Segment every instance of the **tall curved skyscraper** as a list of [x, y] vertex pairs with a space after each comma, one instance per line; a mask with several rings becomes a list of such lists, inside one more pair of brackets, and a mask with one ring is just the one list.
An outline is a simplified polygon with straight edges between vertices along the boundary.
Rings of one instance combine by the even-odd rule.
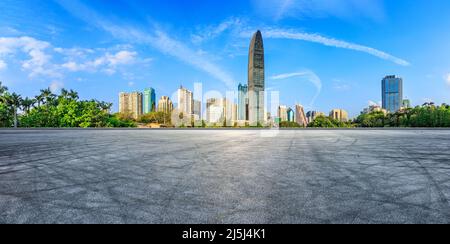
[[264, 47], [262, 35], [259, 29], [253, 36], [250, 46], [249, 52], [248, 75], [248, 87], [249, 109], [249, 120], [251, 125], [263, 124], [265, 121], [264, 97], [265, 83], [265, 74], [264, 51]]

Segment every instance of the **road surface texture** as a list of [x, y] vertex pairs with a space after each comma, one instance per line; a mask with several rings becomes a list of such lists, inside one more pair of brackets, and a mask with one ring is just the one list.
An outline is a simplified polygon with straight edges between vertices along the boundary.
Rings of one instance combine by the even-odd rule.
[[450, 130], [281, 130], [276, 137], [269, 137], [256, 130], [93, 130], [2, 130], [0, 134], [0, 223], [206, 223], [444, 223], [450, 223]]

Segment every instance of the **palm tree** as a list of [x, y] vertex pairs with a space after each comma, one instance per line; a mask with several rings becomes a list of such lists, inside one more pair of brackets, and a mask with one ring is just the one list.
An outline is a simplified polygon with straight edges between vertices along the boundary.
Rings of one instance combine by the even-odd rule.
[[63, 88], [62, 90], [61, 88], [61, 92], [60, 97], [66, 99], [70, 97], [69, 95], [69, 91]]
[[102, 102], [97, 103], [99, 104], [99, 106], [103, 111], [108, 112], [112, 109], [110, 108], [114, 105], [112, 103]]
[[13, 94], [6, 94], [5, 99], [4, 99], [7, 106], [13, 109], [14, 117], [14, 128], [17, 128], [18, 121], [17, 116], [18, 118], [17, 112], [18, 114], [18, 110], [21, 106], [23, 100], [22, 100], [21, 96], [15, 93], [11, 93]]
[[52, 93], [50, 88], [45, 89], [41, 90], [41, 96], [42, 96], [44, 101], [46, 102], [44, 103], [48, 103], [52, 101], [55, 95]]
[[79, 97], [77, 92], [71, 89], [68, 93], [68, 95], [71, 99], [76, 100], [78, 100]]
[[35, 96], [35, 99], [34, 99], [38, 105], [39, 108], [41, 105], [42, 102], [43, 104], [44, 99], [42, 95], [42, 94]]
[[35, 99], [31, 99], [27, 97], [22, 101], [22, 106], [25, 112], [26, 113], [28, 114], [31, 108], [32, 107], [33, 107], [36, 102], [36, 100]]
[[1, 95], [7, 91], [9, 89], [5, 86], [3, 86], [1, 80], [0, 82], [0, 95]]

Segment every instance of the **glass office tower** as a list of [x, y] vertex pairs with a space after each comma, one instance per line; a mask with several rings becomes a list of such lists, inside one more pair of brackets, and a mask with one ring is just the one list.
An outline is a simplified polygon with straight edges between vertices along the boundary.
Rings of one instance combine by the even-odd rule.
[[403, 82], [402, 78], [394, 76], [386, 76], [382, 81], [382, 105], [383, 109], [385, 109], [389, 112], [394, 113], [400, 110], [403, 104]]
[[151, 112], [155, 112], [156, 110], [156, 97], [155, 90], [152, 88], [148, 88], [144, 90], [143, 96], [143, 109], [144, 114], [147, 114]]
[[249, 108], [249, 120], [251, 125], [263, 124], [265, 121], [264, 97], [265, 83], [265, 71], [264, 52], [264, 48], [262, 35], [259, 29], [254, 35], [251, 41], [249, 53], [248, 74], [248, 86]]
[[238, 89], [238, 120], [239, 120], [243, 121], [248, 120], [248, 86], [246, 85], [239, 84]]

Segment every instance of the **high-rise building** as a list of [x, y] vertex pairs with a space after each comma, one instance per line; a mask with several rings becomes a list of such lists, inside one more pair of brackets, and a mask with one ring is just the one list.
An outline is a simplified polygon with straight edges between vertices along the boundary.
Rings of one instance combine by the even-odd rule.
[[387, 110], [386, 110], [382, 108], [378, 105], [370, 105], [369, 107], [364, 109], [362, 113], [365, 114], [369, 114], [375, 112], [381, 112], [385, 114], [385, 115], [387, 114]]
[[280, 106], [279, 106], [278, 110], [278, 114], [279, 122], [284, 122], [288, 121], [288, 107], [283, 105], [282, 105]]
[[238, 104], [232, 104], [232, 113], [231, 120], [233, 123], [237, 121], [238, 121]]
[[288, 108], [287, 111], [287, 121], [290, 122], [295, 122], [295, 112], [290, 108]]
[[343, 122], [347, 122], [348, 120], [348, 114], [345, 110], [341, 109], [333, 109], [330, 113], [329, 117], [330, 116], [333, 119]]
[[303, 106], [300, 105], [296, 105], [295, 109], [296, 111], [296, 123], [300, 125], [301, 126], [305, 127], [309, 124], [308, 123]]
[[264, 101], [265, 81], [265, 72], [264, 51], [264, 47], [262, 35], [259, 29], [253, 36], [251, 42], [249, 51], [248, 74], [248, 87], [249, 109], [249, 120], [251, 125], [262, 124], [264, 123], [265, 115]]
[[162, 96], [158, 103], [158, 112], [163, 112], [167, 114], [171, 114], [173, 110], [173, 104], [169, 97], [165, 96]]
[[178, 90], [177, 94], [178, 96], [178, 111], [186, 116], [192, 116], [194, 113], [194, 108], [193, 93], [190, 91], [186, 89], [181, 86]]
[[225, 114], [225, 106], [224, 102], [225, 100], [221, 98], [209, 98], [208, 100], [207, 98], [206, 109], [206, 121], [209, 123], [219, 123], [223, 122]]
[[238, 120], [244, 121], [249, 119], [248, 116], [248, 86], [246, 85], [239, 84], [238, 89]]
[[195, 120], [201, 120], [202, 118], [202, 102], [197, 100], [194, 100], [194, 108], [193, 112]]
[[148, 88], [144, 90], [143, 97], [143, 113], [146, 114], [147, 114], [151, 112], [155, 112], [156, 110], [156, 97], [155, 90], [152, 88]]
[[317, 111], [308, 111], [306, 115], [308, 124], [313, 122], [317, 117], [321, 116], [325, 117], [325, 113]]
[[394, 113], [400, 110], [403, 104], [403, 79], [399, 77], [393, 76], [386, 76], [382, 81], [382, 108], [387, 110], [389, 112]]
[[142, 115], [143, 111], [143, 97], [142, 93], [138, 92], [128, 93], [123, 92], [119, 94], [119, 112], [123, 114], [127, 114], [131, 115], [134, 119], [137, 119]]
[[411, 103], [409, 99], [404, 99], [402, 105], [403, 108], [408, 109], [406, 108], [411, 108]]

